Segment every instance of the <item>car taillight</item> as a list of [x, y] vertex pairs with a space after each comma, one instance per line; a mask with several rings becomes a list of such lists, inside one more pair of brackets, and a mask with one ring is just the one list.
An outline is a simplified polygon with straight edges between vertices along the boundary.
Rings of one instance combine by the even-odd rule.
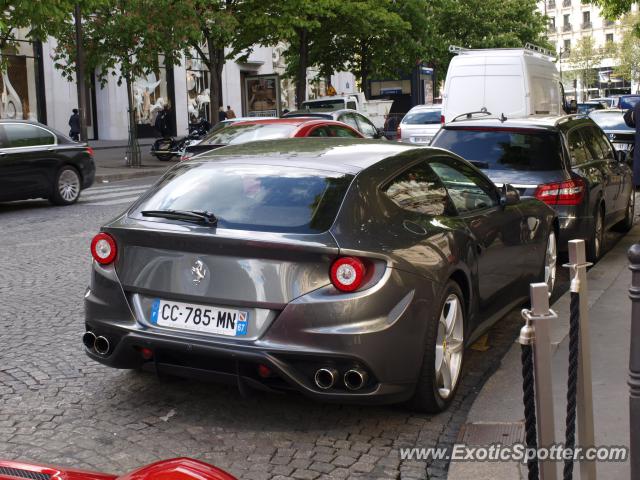
[[445, 123], [445, 117], [446, 116], [442, 115], [440, 117], [440, 122], [443, 126]]
[[94, 154], [94, 149], [92, 147], [88, 146], [86, 148], [86, 153], [87, 153], [91, 156], [95, 155]]
[[396, 132], [396, 139], [397, 141], [401, 141], [402, 137], [401, 136], [401, 128], [402, 127], [398, 126]]
[[330, 273], [331, 283], [339, 290], [345, 292], [351, 292], [357, 290], [362, 284], [367, 272], [365, 265], [360, 259], [353, 257], [341, 257], [334, 261], [331, 266]]
[[91, 252], [94, 259], [102, 265], [107, 265], [111, 263], [116, 259], [117, 249], [116, 243], [112, 236], [106, 233], [102, 232], [93, 237], [91, 244]]
[[585, 189], [585, 185], [584, 180], [577, 178], [566, 181], [543, 184], [537, 187], [534, 196], [538, 199], [549, 205], [577, 205], [581, 203], [584, 197]]

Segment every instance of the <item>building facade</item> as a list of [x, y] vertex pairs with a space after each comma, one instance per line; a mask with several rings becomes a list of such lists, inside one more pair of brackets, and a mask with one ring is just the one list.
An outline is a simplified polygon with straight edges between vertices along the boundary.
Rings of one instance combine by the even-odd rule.
[[[44, 42], [19, 41], [17, 48], [3, 53], [6, 66], [5, 72], [0, 75], [0, 118], [28, 119], [44, 123], [64, 133], [69, 131], [68, 121], [73, 109], [78, 107], [76, 81], [68, 81], [54, 65], [55, 39]], [[189, 123], [209, 116], [209, 72], [197, 55], [183, 57], [179, 65], [164, 67], [160, 56], [160, 68], [143, 77], [134, 79], [132, 87], [136, 116], [136, 126], [139, 137], [154, 137], [158, 134], [153, 127], [157, 113], [168, 104], [172, 111], [176, 135], [187, 135]], [[236, 58], [226, 62], [222, 75], [222, 105], [231, 107], [238, 116], [272, 116], [295, 108], [295, 87], [293, 82], [282, 77], [286, 67], [282, 54], [284, 45], [273, 47], [256, 46], [244, 63]], [[128, 103], [125, 83], [118, 85], [117, 78], [109, 75], [104, 85], [99, 81], [98, 72], [93, 72], [86, 88], [88, 135], [90, 139], [111, 140], [126, 140], [128, 136]], [[356, 92], [355, 80], [352, 74], [343, 72], [332, 76], [331, 83], [340, 94]], [[316, 71], [308, 69], [307, 99], [325, 95], [326, 81], [318, 80]]]
[[[596, 67], [598, 74], [597, 80], [593, 85], [585, 86], [581, 85], [579, 78], [574, 82], [575, 75], [572, 75], [572, 67], [568, 60], [571, 50], [582, 37], [589, 36], [593, 39], [596, 48], [605, 48], [609, 42], [617, 44], [621, 42], [624, 28], [620, 20], [616, 21], [608, 21], [602, 15], [599, 7], [589, 3], [584, 3], [580, 0], [546, 0], [538, 3], [539, 10], [548, 17], [548, 40], [555, 46], [559, 61], [558, 67], [563, 76], [563, 83], [567, 96], [582, 101], [588, 98], [635, 92], [638, 86], [615, 76], [613, 67], [617, 66], [617, 59], [612, 57], [602, 59]], [[638, 10], [635, 3], [632, 8], [633, 13]]]

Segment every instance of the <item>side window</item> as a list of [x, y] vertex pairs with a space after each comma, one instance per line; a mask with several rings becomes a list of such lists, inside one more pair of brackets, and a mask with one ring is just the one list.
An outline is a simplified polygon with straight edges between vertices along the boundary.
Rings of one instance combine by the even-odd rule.
[[312, 137], [322, 137], [333, 136], [328, 134], [326, 127], [318, 127], [311, 131], [311, 133], [307, 136]]
[[389, 183], [383, 190], [387, 197], [402, 209], [412, 212], [428, 215], [439, 216], [451, 213], [450, 202], [446, 190], [437, 176], [426, 162], [422, 162], [404, 171]]
[[447, 190], [452, 202], [459, 214], [463, 214], [497, 206], [499, 203], [498, 195], [493, 184], [468, 165], [454, 159], [448, 158], [438, 158], [428, 163], [442, 181]]
[[361, 115], [355, 115], [360, 128], [359, 127], [359, 131], [363, 133], [364, 136], [372, 138], [375, 138], [378, 132], [375, 126], [371, 122]]
[[568, 144], [571, 161], [572, 166], [580, 165], [590, 161], [590, 160], [585, 144], [584, 140], [578, 129], [572, 129], [568, 134]]
[[596, 137], [596, 132], [594, 128], [590, 127], [580, 129], [581, 133], [588, 151], [591, 155], [594, 160], [602, 160], [606, 158], [601, 146]]
[[6, 124], [2, 126], [4, 132], [2, 148], [29, 147], [43, 145], [51, 145], [55, 143], [55, 139], [54, 135], [43, 129], [29, 124]]
[[615, 161], [616, 158], [612, 147], [603, 131], [596, 127], [592, 127], [594, 131], [594, 137], [597, 143], [599, 144], [604, 155], [604, 158], [611, 161]]
[[328, 131], [330, 137], [337, 137], [356, 138], [360, 138], [358, 134], [350, 129], [342, 126], [336, 125], [332, 125], [325, 127]]
[[356, 110], [357, 108], [356, 102], [352, 100], [347, 102], [347, 108], [350, 109]]
[[339, 120], [343, 122], [355, 129], [359, 131], [359, 127], [357, 122], [353, 114], [347, 113], [349, 114], [343, 114]]

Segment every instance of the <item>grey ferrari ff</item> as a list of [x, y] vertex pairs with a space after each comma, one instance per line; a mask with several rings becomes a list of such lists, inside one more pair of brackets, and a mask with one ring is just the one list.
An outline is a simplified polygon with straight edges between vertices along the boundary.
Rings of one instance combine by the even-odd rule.
[[517, 191], [508, 186], [498, 189], [479, 169], [447, 150], [360, 139], [292, 139], [224, 147], [175, 166], [123, 214], [104, 226], [91, 242], [93, 262], [91, 280], [85, 296], [86, 330], [82, 340], [90, 357], [108, 366], [231, 382], [243, 390], [249, 387], [271, 391], [293, 389], [320, 400], [368, 403], [409, 402], [414, 409], [431, 412], [441, 411], [452, 401], [461, 377], [465, 348], [507, 311], [526, 301], [530, 282], [546, 281], [552, 290], [556, 267], [556, 222], [552, 208], [535, 199], [520, 199]]

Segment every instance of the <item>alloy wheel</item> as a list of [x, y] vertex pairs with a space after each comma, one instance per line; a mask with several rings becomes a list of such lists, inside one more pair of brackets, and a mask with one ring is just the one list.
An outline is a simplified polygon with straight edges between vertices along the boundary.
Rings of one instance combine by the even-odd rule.
[[455, 389], [460, 376], [464, 347], [463, 307], [459, 297], [452, 293], [446, 298], [439, 319], [435, 357], [436, 387], [441, 398], [447, 399]]
[[59, 175], [57, 188], [61, 198], [67, 202], [74, 202], [79, 195], [80, 191], [80, 179], [78, 174], [73, 169], [66, 169]]
[[549, 235], [548, 238], [545, 256], [544, 276], [544, 280], [548, 287], [549, 293], [553, 292], [555, 284], [557, 268], [557, 249], [555, 232], [552, 230]]
[[603, 236], [603, 215], [600, 211], [596, 217], [595, 230], [594, 243], [594, 247], [595, 259], [599, 258], [602, 246]]

